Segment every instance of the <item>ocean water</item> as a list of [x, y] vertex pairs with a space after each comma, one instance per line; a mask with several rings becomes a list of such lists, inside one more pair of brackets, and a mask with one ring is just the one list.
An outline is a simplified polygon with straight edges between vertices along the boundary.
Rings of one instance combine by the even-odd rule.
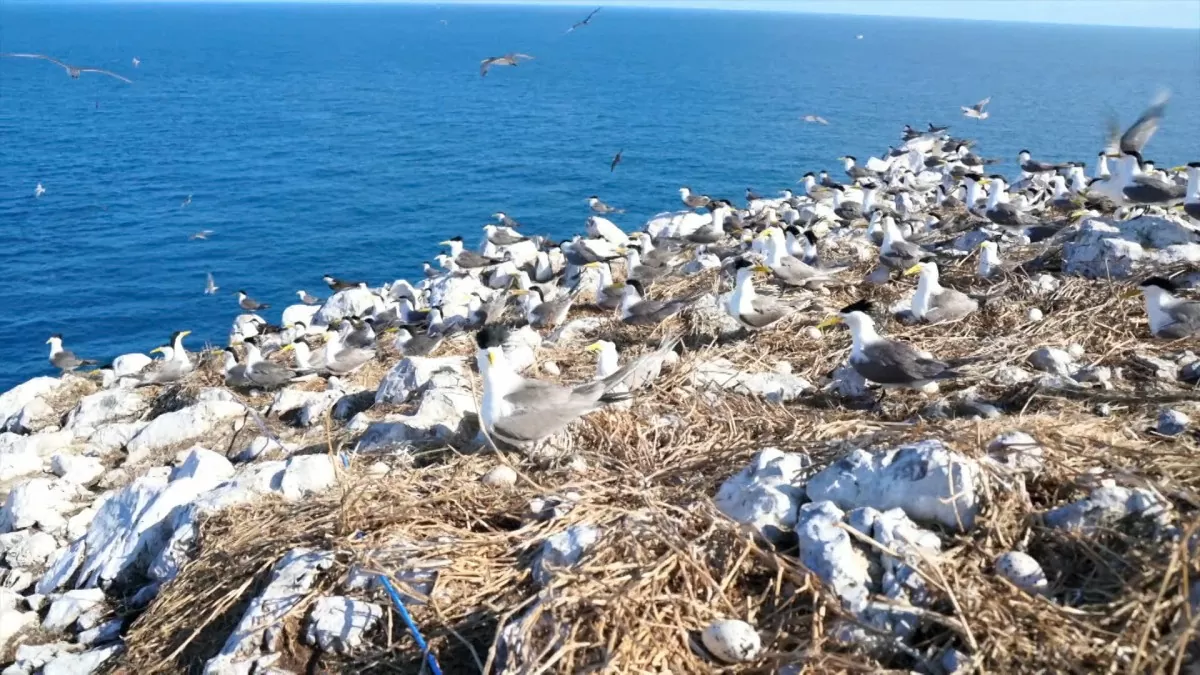
[[[1042, 160], [1094, 159], [1110, 109], [1128, 124], [1162, 86], [1175, 93], [1164, 124], [1145, 153], [1162, 167], [1200, 159], [1200, 34], [1187, 31], [607, 8], [575, 34], [563, 32], [589, 8], [164, 4], [5, 4], [0, 7], [0, 51], [32, 51], [124, 73], [135, 85], [89, 74], [74, 82], [48, 62], [0, 59], [0, 259], [5, 278], [0, 287], [0, 390], [50, 370], [44, 341], [58, 331], [77, 355], [98, 358], [151, 349], [178, 329], [192, 329], [191, 347], [223, 342], [237, 309], [232, 292], [240, 288], [282, 310], [301, 288], [323, 296], [322, 273], [378, 283], [416, 274], [441, 240], [458, 233], [475, 242], [490, 213], [504, 209], [534, 232], [564, 237], [582, 230], [591, 193], [629, 211], [616, 222], [633, 229], [654, 213], [678, 207], [678, 186], [739, 199], [748, 185], [769, 193], [793, 185], [804, 172], [826, 168], [840, 175], [837, 155], [870, 156], [896, 142], [902, 124], [944, 123], [979, 140], [981, 155], [1011, 159], [1024, 147]], [[479, 77], [479, 59], [512, 51], [530, 53], [536, 60]], [[957, 108], [991, 95], [991, 119], [963, 120]], [[207, 270], [222, 288], [216, 296], [202, 295]], [[826, 117], [829, 127], [800, 122], [809, 113]], [[625, 161], [611, 174], [608, 161], [622, 148]], [[189, 233], [214, 230], [208, 241], [188, 241]]]

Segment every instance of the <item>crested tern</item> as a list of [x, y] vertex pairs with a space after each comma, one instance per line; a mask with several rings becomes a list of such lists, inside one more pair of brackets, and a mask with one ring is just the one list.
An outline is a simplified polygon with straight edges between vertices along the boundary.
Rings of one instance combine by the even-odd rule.
[[71, 65], [45, 55], [40, 54], [20, 53], [0, 53], [0, 57], [25, 58], [46, 60], [63, 68], [72, 79], [79, 79], [82, 73], [94, 73], [106, 75], [132, 85], [132, 81], [122, 76], [107, 70], [89, 67], [83, 67]]
[[980, 120], [987, 119], [989, 115], [984, 109], [990, 101], [990, 96], [989, 96], [970, 107], [961, 107], [964, 116], [970, 118], [978, 119]]
[[557, 326], [565, 322], [570, 309], [579, 291], [579, 287], [564, 296], [547, 300], [541, 288], [536, 285], [527, 290], [517, 289], [512, 291], [513, 295], [522, 296], [525, 303], [525, 312], [527, 323], [536, 328], [544, 328]]
[[668, 300], [653, 300], [645, 299], [644, 285], [638, 279], [630, 279], [626, 283], [617, 285], [622, 288], [623, 294], [618, 309], [623, 322], [630, 325], [656, 325], [677, 314], [689, 305], [695, 299], [691, 297]]
[[175, 331], [172, 335], [170, 341], [170, 347], [159, 347], [152, 350], [163, 353], [164, 357], [153, 370], [148, 369], [143, 372], [137, 386], [145, 386], [175, 383], [184, 378], [193, 371], [194, 365], [183, 345], [183, 338], [190, 335], [191, 331]]
[[852, 348], [849, 361], [854, 370], [869, 381], [886, 387], [900, 387], [920, 390], [939, 380], [956, 378], [962, 376], [947, 364], [939, 360], [925, 357], [914, 347], [906, 343], [884, 338], [878, 334], [870, 314], [874, 309], [867, 300], [861, 300], [841, 309], [839, 313], [829, 317], [819, 324], [818, 329], [841, 323], [847, 324], [852, 334]]
[[617, 209], [610, 206], [601, 200], [596, 195], [592, 195], [588, 199], [589, 206], [592, 212], [597, 214], [624, 213], [624, 209]]
[[335, 292], [366, 286], [365, 282], [344, 280], [326, 274], [322, 278], [331, 290]]
[[602, 238], [615, 245], [626, 245], [629, 241], [629, 236], [611, 221], [601, 216], [595, 215], [587, 217], [586, 226], [586, 231], [592, 237], [597, 237]]
[[904, 272], [905, 276], [919, 274], [918, 285], [913, 297], [911, 307], [912, 314], [918, 319], [930, 324], [954, 322], [964, 318], [977, 310], [980, 304], [974, 299], [962, 292], [941, 286], [939, 282], [939, 273], [937, 265], [931, 262], [918, 263]]
[[211, 272], [206, 272], [206, 285], [204, 290], [204, 294], [209, 295], [213, 295], [219, 290], [219, 286], [216, 285], [214, 278]]
[[[258, 343], [258, 337], [246, 338], [244, 343], [247, 351], [245, 362], [245, 376], [253, 388], [268, 390], [280, 388], [296, 376], [296, 372], [285, 366], [266, 360], [262, 357]], [[290, 343], [282, 348], [286, 350], [292, 348]]]
[[[1147, 279], [1139, 285], [1144, 298], [1151, 333], [1157, 338], [1176, 339], [1200, 336], [1200, 301], [1188, 300], [1177, 296], [1177, 287], [1167, 279], [1155, 276]], [[1128, 295], [1136, 295], [1137, 291], [1133, 290]]]
[[[775, 299], [758, 295], [755, 290], [752, 278], [755, 273], [771, 274], [771, 270], [763, 265], [757, 265], [745, 259], [739, 259], [734, 264], [736, 284], [726, 307], [729, 315], [745, 328], [752, 330], [760, 330], [771, 326], [802, 308], [783, 303]], [[810, 304], [805, 302], [804, 308]]]
[[509, 53], [502, 56], [487, 58], [481, 61], [480, 72], [481, 77], [486, 77], [489, 71], [492, 67], [503, 66], [518, 66], [521, 59], [531, 60], [535, 57], [521, 53]]
[[46, 341], [50, 346], [49, 360], [52, 365], [63, 372], [70, 372], [82, 366], [91, 366], [98, 365], [98, 361], [87, 359], [81, 359], [72, 352], [64, 349], [62, 345], [63, 339], [61, 334], [54, 334]]
[[206, 229], [192, 234], [188, 236], [189, 241], [200, 240], [207, 240], [209, 236], [215, 231]]
[[617, 165], [622, 162], [623, 152], [623, 148], [616, 153], [616, 154], [611, 161], [610, 166], [610, 173], [614, 172]]
[[323, 301], [319, 298], [308, 294], [305, 290], [301, 289], [296, 292], [302, 304], [311, 306], [320, 304]]
[[828, 125], [829, 123], [824, 117], [817, 115], [811, 114], [803, 116], [802, 121], [809, 123], [816, 123], [822, 125]]
[[255, 312], [261, 310], [265, 310], [270, 308], [269, 304], [260, 303], [249, 297], [244, 290], [240, 290], [235, 293], [237, 294], [239, 305], [243, 310], [250, 312]]
[[42, 184], [38, 182], [35, 188], [34, 194], [35, 198], [39, 198], [44, 195], [46, 191]]
[[[640, 357], [626, 366], [628, 374], [608, 388], [609, 391], [616, 392], [641, 390], [651, 385], [661, 374], [662, 368], [680, 341], [681, 336], [677, 334], [669, 334], [663, 338], [655, 351]], [[620, 370], [619, 357], [615, 344], [606, 340], [600, 340], [587, 346], [584, 351], [597, 354], [597, 380], [604, 380], [617, 376]]]
[[578, 29], [589, 25], [592, 19], [603, 7], [598, 7], [586, 16], [584, 19], [573, 24], [566, 32], [570, 33]]
[[701, 208], [708, 205], [711, 200], [708, 196], [694, 194], [689, 187], [685, 186], [679, 189], [683, 203], [690, 208], [695, 209]]

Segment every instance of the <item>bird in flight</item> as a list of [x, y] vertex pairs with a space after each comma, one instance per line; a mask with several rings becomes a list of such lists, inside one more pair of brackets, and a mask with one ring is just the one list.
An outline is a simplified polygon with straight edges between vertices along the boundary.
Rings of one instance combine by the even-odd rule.
[[137, 57], [133, 57], [132, 60], [132, 64], [134, 68], [136, 68], [140, 65], [141, 61]]
[[804, 122], [813, 123], [817, 123], [823, 125], [828, 125], [829, 123], [826, 119], [818, 115], [808, 114], [810, 115], [806, 115], [802, 118]]
[[985, 106], [987, 106], [990, 101], [990, 96], [971, 107], [960, 106], [964, 116], [969, 118], [973, 118], [982, 120], [988, 118], [989, 113], [984, 111]]
[[36, 198], [41, 197], [46, 191], [42, 184], [40, 182], [36, 185], [34, 194]]
[[182, 201], [180, 209], [187, 206], [191, 203], [192, 199], [192, 195], [190, 194]]
[[503, 56], [495, 57], [491, 57], [484, 59], [481, 63], [480, 71], [481, 77], [485, 77], [492, 66], [515, 66], [519, 65], [519, 59], [532, 59], [535, 57], [520, 53], [510, 53]]
[[588, 25], [591, 20], [603, 7], [599, 7], [594, 10], [584, 19], [572, 25], [572, 27], [568, 29], [567, 33], [572, 32], [577, 29]]
[[97, 73], [107, 75], [127, 83], [132, 84], [131, 80], [106, 70], [95, 68], [74, 66], [45, 55], [38, 54], [16, 53], [0, 53], [0, 57], [26, 58], [47, 60], [65, 69], [69, 76], [74, 79], [78, 79], [82, 73], [87, 72]]
[[207, 240], [208, 236], [214, 233], [212, 230], [203, 230], [189, 236], [189, 241], [196, 240]]
[[203, 294], [210, 295], [215, 294], [219, 287], [215, 283], [214, 277], [210, 271], [207, 274], [206, 286]]
[[610, 173], [614, 171], [616, 166], [622, 161], [623, 149], [620, 149], [614, 157], [611, 162], [610, 167]]

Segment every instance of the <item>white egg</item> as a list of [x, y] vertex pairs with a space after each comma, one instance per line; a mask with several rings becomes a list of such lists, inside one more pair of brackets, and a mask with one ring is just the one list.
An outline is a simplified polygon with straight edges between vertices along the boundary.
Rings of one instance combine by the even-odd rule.
[[499, 465], [490, 470], [481, 478], [481, 482], [487, 486], [497, 488], [506, 488], [514, 486], [517, 479], [517, 475], [514, 469], [506, 465]]
[[754, 660], [761, 651], [761, 640], [758, 634], [750, 624], [739, 620], [721, 620], [713, 623], [702, 632], [702, 641], [706, 649], [719, 660], [728, 663], [748, 662]]
[[1046, 576], [1039, 563], [1033, 557], [1021, 552], [1011, 551], [1002, 554], [995, 559], [995, 566], [997, 573], [1006, 578], [1025, 591], [1031, 593], [1043, 593], [1049, 585]]
[[554, 376], [558, 376], [562, 373], [556, 362], [552, 361], [547, 361], [542, 364], [542, 369], [547, 375]]
[[1044, 318], [1043, 312], [1038, 308], [1034, 307], [1029, 309], [1028, 314], [1028, 320], [1032, 322], [1039, 322]]

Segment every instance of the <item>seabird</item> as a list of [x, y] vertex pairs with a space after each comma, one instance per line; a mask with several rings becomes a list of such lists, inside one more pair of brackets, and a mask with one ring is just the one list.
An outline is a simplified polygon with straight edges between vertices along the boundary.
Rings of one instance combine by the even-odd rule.
[[923, 389], [937, 380], [957, 378], [961, 376], [944, 362], [922, 356], [919, 351], [907, 343], [883, 338], [877, 333], [871, 316], [872, 306], [867, 300], [860, 300], [821, 322], [818, 329], [844, 322], [850, 329], [852, 334], [852, 348], [849, 361], [854, 370], [866, 379], [887, 388], [896, 387]]
[[562, 297], [546, 300], [542, 289], [536, 285], [527, 290], [517, 289], [512, 291], [512, 295], [524, 296], [526, 319], [530, 325], [536, 328], [546, 328], [556, 326], [564, 323], [571, 307], [579, 291], [578, 287]]
[[622, 297], [622, 286], [614, 283], [610, 265], [606, 262], [590, 262], [586, 266], [600, 271], [597, 277], [597, 287], [595, 295], [595, 305], [603, 309], [612, 310], [619, 308]]
[[481, 77], [485, 77], [490, 68], [498, 66], [515, 66], [519, 65], [519, 60], [524, 59], [531, 60], [535, 57], [521, 53], [509, 53], [505, 55], [497, 57], [490, 57], [481, 61], [480, 72]]
[[192, 234], [188, 236], [189, 241], [196, 240], [207, 240], [208, 236], [214, 233], [212, 230], [207, 230], [207, 229]]
[[641, 255], [642, 250], [639, 244], [632, 243], [625, 247], [617, 250], [626, 255], [626, 279], [638, 279], [644, 284], [648, 284], [659, 279], [671, 270], [661, 264], [653, 264], [642, 260]]
[[[1139, 285], [1145, 300], [1151, 334], [1158, 338], [1177, 339], [1200, 336], [1200, 302], [1176, 297], [1176, 285], [1166, 279], [1157, 276], [1146, 279]], [[1136, 295], [1137, 290], [1129, 292], [1129, 296]]]
[[1163, 92], [1157, 96], [1150, 106], [1119, 138], [1118, 147], [1121, 153], [1127, 155], [1137, 155], [1140, 162], [1140, 154], [1157, 129], [1164, 114], [1166, 105], [1169, 100], [1169, 93]]
[[236, 292], [240, 308], [249, 312], [255, 312], [261, 310], [265, 310], [270, 308], [270, 304], [263, 304], [256, 301], [249, 297], [243, 289]]
[[243, 388], [249, 388], [253, 386], [253, 382], [248, 378], [246, 365], [239, 363], [237, 352], [231, 346], [224, 349], [225, 354], [224, 365], [223, 369], [224, 373], [224, 381], [227, 387], [240, 389]]
[[912, 300], [911, 307], [912, 314], [918, 319], [930, 324], [954, 322], [964, 318], [978, 309], [979, 305], [977, 301], [962, 292], [941, 286], [939, 282], [939, 273], [936, 263], [926, 262], [917, 264], [904, 272], [905, 276], [919, 274], [918, 286]]
[[502, 260], [481, 255], [468, 250], [464, 250], [463, 240], [461, 236], [457, 236], [439, 243], [450, 248], [450, 253], [449, 257], [460, 267], [467, 269], [473, 269], [486, 267], [503, 262]]
[[182, 208], [188, 206], [192, 201], [192, 196], [190, 193], [182, 202], [180, 206], [180, 208]]
[[137, 57], [133, 57], [132, 60], [132, 66], [136, 68], [140, 66], [141, 61]]
[[988, 183], [994, 184], [990, 191], [984, 213], [987, 219], [994, 224], [1011, 231], [1020, 231], [1041, 224], [1041, 220], [1019, 209], [1011, 203], [1000, 201], [1007, 193], [1007, 185], [1005, 179], [998, 175], [989, 176]]
[[510, 217], [504, 212], [497, 212], [491, 215], [504, 227], [516, 229], [521, 227], [521, 223]]
[[594, 10], [584, 19], [573, 24], [566, 32], [569, 33], [577, 29], [588, 25], [591, 20], [603, 7], [599, 7]]
[[708, 196], [693, 194], [690, 188], [685, 186], [679, 189], [682, 201], [690, 208], [695, 209], [707, 206], [711, 200]]
[[759, 330], [771, 326], [800, 308], [782, 303], [772, 298], [757, 295], [752, 278], [756, 272], [770, 274], [771, 270], [764, 266], [755, 264], [745, 259], [740, 259], [735, 262], [736, 285], [726, 306], [728, 312], [739, 324], [748, 329]]
[[978, 119], [980, 120], [987, 119], [989, 115], [984, 109], [990, 101], [990, 96], [969, 107], [960, 107], [965, 117]]
[[1123, 188], [1122, 193], [1128, 201], [1140, 204], [1173, 204], [1183, 201], [1187, 194], [1187, 186], [1175, 184], [1147, 174], [1137, 174], [1132, 177], [1131, 182]]
[[880, 251], [880, 262], [889, 269], [903, 272], [918, 263], [932, 258], [931, 254], [915, 244], [906, 241], [891, 216], [884, 216], [881, 221], [883, 229], [883, 240]]
[[183, 338], [190, 335], [191, 331], [175, 331], [172, 335], [170, 341], [170, 347], [156, 347], [152, 352], [159, 352], [164, 354], [164, 358], [158, 363], [156, 368], [144, 371], [137, 386], [143, 386], [167, 384], [179, 381], [193, 371], [194, 365], [191, 360], [183, 345]]
[[765, 241], [766, 251], [766, 266], [776, 279], [788, 286], [816, 289], [826, 284], [836, 281], [835, 275], [841, 272], [846, 268], [839, 268], [826, 270], [814, 268], [796, 257], [785, 254], [786, 241], [778, 227], [769, 227], [758, 236]]
[[40, 182], [36, 185], [34, 193], [35, 198], [39, 198], [44, 195], [46, 191], [42, 184]]
[[510, 246], [526, 240], [528, 238], [518, 234], [512, 229], [505, 226], [498, 227], [495, 225], [489, 224], [484, 226], [485, 237], [487, 241], [494, 245], [499, 247]]
[[538, 380], [521, 377], [510, 365], [503, 349], [508, 333], [502, 326], [492, 326], [480, 330], [475, 337], [478, 347], [476, 358], [483, 381], [483, 394], [480, 411], [482, 425], [494, 441], [513, 448], [525, 448], [561, 431], [575, 420], [608, 404], [628, 399], [628, 393], [609, 393], [608, 389], [622, 380], [629, 373], [624, 368], [608, 379], [595, 381], [574, 387], [562, 386]]
[[354, 340], [350, 338], [352, 332], [344, 328], [331, 336], [325, 348], [325, 357], [324, 370], [335, 375], [344, 375], [349, 374], [360, 368], [375, 357], [376, 353], [374, 346], [363, 346], [362, 340]]
[[996, 243], [991, 241], [984, 241], [979, 246], [979, 259], [977, 271], [978, 275], [982, 278], [989, 278], [996, 271], [1000, 269], [1001, 261], [998, 252], [998, 247]]
[[[296, 376], [296, 372], [285, 366], [263, 359], [258, 344], [258, 337], [250, 337], [245, 340], [247, 353], [245, 367], [245, 375], [252, 387], [267, 390], [275, 389], [283, 386]], [[292, 348], [291, 343], [283, 347], [284, 350]]]
[[588, 197], [588, 201], [591, 211], [597, 214], [624, 213], [624, 209], [616, 209], [606, 204], [595, 195]]
[[[611, 385], [607, 390], [611, 392], [638, 391], [651, 385], [660, 375], [664, 363], [673, 352], [682, 337], [676, 333], [664, 337], [655, 351], [640, 357], [626, 366], [627, 374], [618, 382]], [[621, 370], [618, 353], [615, 344], [606, 340], [600, 340], [584, 348], [588, 352], [597, 354], [597, 380], [605, 380], [616, 376]]]
[[1192, 162], [1187, 165], [1187, 174], [1188, 178], [1187, 187], [1187, 196], [1182, 207], [1186, 215], [1196, 221], [1200, 222], [1200, 162]]
[[828, 125], [829, 123], [826, 119], [818, 115], [808, 114], [802, 118], [804, 122], [811, 123], [815, 123], [823, 125]]
[[610, 166], [610, 173], [614, 171], [616, 166], [622, 161], [623, 149], [621, 149], [616, 154], [611, 161]]
[[323, 300], [309, 294], [304, 290], [298, 290], [297, 294], [302, 304], [310, 306], [320, 304]]
[[844, 169], [846, 173], [852, 180], [856, 181], [862, 179], [874, 177], [874, 173], [868, 170], [863, 167], [856, 165], [856, 157], [847, 155], [837, 158], [844, 163]]
[[619, 307], [619, 312], [623, 322], [630, 325], [656, 325], [677, 314], [685, 308], [695, 298], [674, 299], [665, 301], [644, 299], [645, 295], [644, 288], [641, 282], [636, 279], [630, 279], [624, 285], [618, 284], [623, 290], [623, 294]]
[[215, 283], [214, 277], [211, 272], [206, 272], [206, 284], [204, 294], [209, 295], [215, 294], [219, 288]]
[[335, 292], [356, 288], [361, 286], [365, 286], [365, 282], [342, 280], [327, 274], [322, 277], [323, 281]]
[[433, 353], [441, 344], [443, 340], [441, 335], [414, 334], [407, 329], [402, 327], [397, 332], [395, 343], [398, 350], [406, 357], [425, 357]]
[[122, 81], [129, 84], [133, 84], [131, 80], [110, 71], [96, 68], [74, 66], [45, 55], [39, 54], [17, 53], [0, 53], [0, 57], [24, 58], [39, 59], [45, 60], [55, 64], [63, 68], [71, 78], [78, 79], [82, 73], [88, 72], [106, 75]]
[[950, 128], [949, 125], [940, 126], [936, 126], [931, 122], [928, 123], [928, 133], [934, 134], [938, 134], [942, 133], [946, 131]]
[[54, 334], [46, 341], [50, 346], [49, 360], [52, 365], [64, 372], [70, 372], [82, 366], [89, 366], [98, 365], [98, 361], [78, 358], [73, 352], [63, 349], [62, 344], [63, 339], [61, 334]]
[[1069, 168], [1071, 164], [1053, 164], [1037, 161], [1031, 159], [1031, 153], [1024, 149], [1019, 152], [1018, 157], [1020, 168], [1027, 173], [1036, 174], [1057, 171]]

